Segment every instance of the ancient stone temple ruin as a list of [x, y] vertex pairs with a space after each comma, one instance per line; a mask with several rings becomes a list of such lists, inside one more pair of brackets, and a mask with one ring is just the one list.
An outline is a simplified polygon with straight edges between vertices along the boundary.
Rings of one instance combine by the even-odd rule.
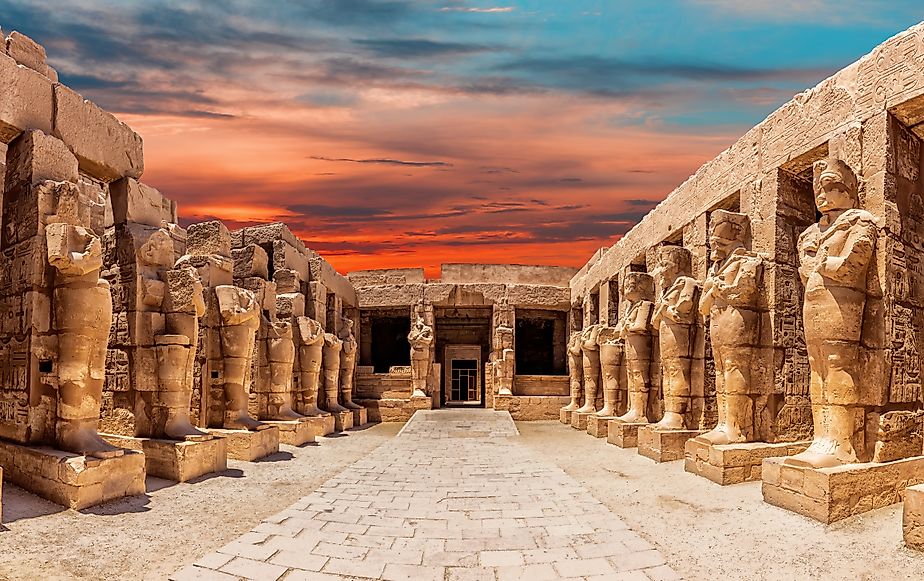
[[229, 458], [249, 461], [369, 422], [406, 421], [418, 410], [474, 406], [509, 412], [515, 420], [556, 420], [659, 462], [683, 459], [683, 469], [723, 485], [760, 480], [765, 501], [828, 523], [904, 499], [908, 545], [924, 546], [924, 419], [921, 371], [924, 342], [924, 176], [924, 31], [924, 24], [892, 38], [863, 59], [789, 101], [695, 173], [614, 245], [599, 250], [581, 269], [525, 265], [443, 264], [439, 279], [427, 279], [422, 269], [368, 270], [342, 275], [280, 222], [231, 231], [218, 220], [180, 226], [177, 205], [141, 179], [144, 167], [141, 136], [58, 81], [40, 46], [14, 31], [0, 53], [0, 138], [3, 156], [0, 361], [0, 464], [4, 478], [60, 504], [78, 509], [145, 491], [145, 473], [181, 482], [225, 469]]

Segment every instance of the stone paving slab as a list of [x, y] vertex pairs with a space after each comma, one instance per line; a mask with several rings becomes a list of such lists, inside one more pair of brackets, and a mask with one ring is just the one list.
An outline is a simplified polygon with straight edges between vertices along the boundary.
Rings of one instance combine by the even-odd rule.
[[539, 458], [518, 441], [518, 430], [508, 413], [489, 410], [419, 410], [390, 444], [380, 447], [285, 510], [270, 517], [244, 536], [171, 575], [173, 581], [248, 579], [263, 581], [322, 580], [506, 581], [581, 580], [671, 580], [680, 578], [665, 562], [660, 553], [557, 466]]

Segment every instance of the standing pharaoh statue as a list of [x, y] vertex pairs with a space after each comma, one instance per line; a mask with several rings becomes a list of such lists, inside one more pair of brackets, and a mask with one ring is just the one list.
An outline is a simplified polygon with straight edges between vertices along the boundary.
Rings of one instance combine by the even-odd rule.
[[660, 429], [673, 430], [693, 429], [697, 426], [688, 425], [691, 401], [691, 377], [692, 351], [696, 321], [699, 284], [691, 277], [692, 261], [690, 252], [683, 247], [666, 245], [658, 248], [658, 265], [653, 274], [660, 293], [652, 319], [652, 327], [658, 330], [664, 399], [664, 416], [655, 426]]
[[813, 184], [816, 206], [821, 216], [819, 222], [809, 227], [798, 239], [799, 270], [804, 286], [803, 322], [811, 372], [810, 391], [814, 429], [813, 441], [806, 451], [786, 459], [786, 464], [821, 468], [856, 462], [857, 456], [852, 440], [855, 430], [856, 411], [860, 401], [860, 347], [867, 296], [868, 271], [873, 257], [878, 230], [874, 215], [859, 208], [857, 177], [843, 160], [830, 158], [814, 163]]
[[322, 363], [323, 363], [325, 398], [325, 408], [332, 413], [341, 413], [349, 410], [339, 404], [341, 361], [343, 343], [334, 333], [325, 333], [324, 337]]
[[592, 324], [581, 332], [582, 361], [585, 399], [582, 407], [575, 412], [580, 413], [594, 413], [596, 409], [596, 400], [598, 392], [598, 384], [600, 373], [600, 358], [599, 347], [597, 343], [599, 333], [602, 327], [598, 324]]
[[269, 427], [250, 417], [248, 407], [249, 397], [247, 387], [255, 346], [256, 332], [260, 325], [260, 310], [254, 294], [246, 289], [230, 285], [217, 285], [215, 289], [221, 320], [220, 337], [224, 375], [224, 416], [222, 428], [228, 429], [259, 430]]
[[626, 312], [620, 323], [620, 335], [624, 341], [624, 357], [627, 373], [628, 409], [626, 413], [616, 419], [626, 423], [648, 423], [647, 411], [651, 380], [650, 371], [652, 355], [652, 337], [651, 320], [654, 308], [654, 281], [648, 273], [630, 272], [625, 276], [624, 295], [629, 304]]
[[619, 370], [623, 363], [623, 355], [624, 349], [623, 342], [616, 327], [607, 327], [600, 328], [597, 339], [599, 347], [599, 356], [604, 396], [604, 406], [595, 415], [602, 417], [608, 417], [615, 416], [619, 386]]
[[266, 350], [269, 369], [269, 378], [268, 393], [258, 394], [260, 419], [272, 421], [297, 421], [306, 418], [293, 409], [292, 382], [294, 362], [296, 355], [296, 350], [293, 338], [292, 324], [287, 321], [276, 321], [269, 324], [266, 342]]
[[341, 320], [341, 325], [339, 336], [342, 342], [342, 348], [340, 362], [340, 377], [342, 406], [351, 410], [358, 410], [363, 408], [352, 401], [353, 387], [356, 359], [358, 344], [353, 333], [354, 321], [344, 316]]
[[45, 233], [48, 263], [54, 268], [53, 327], [57, 334], [59, 395], [56, 428], [56, 443], [62, 450], [100, 458], [111, 458], [123, 455], [123, 450], [105, 442], [97, 433], [101, 408], [107, 341], [112, 320], [112, 302], [109, 283], [99, 277], [102, 266], [102, 248], [100, 240], [88, 227], [75, 224], [89, 224], [89, 218], [81, 215], [80, 193], [77, 184], [62, 182], [53, 186], [57, 191], [57, 210], [45, 227]]
[[330, 416], [328, 412], [321, 410], [318, 406], [318, 401], [324, 344], [324, 328], [318, 321], [306, 316], [299, 316], [296, 320], [296, 327], [295, 331], [298, 335], [299, 387], [296, 403], [296, 409], [299, 413], [309, 417]]
[[568, 405], [562, 408], [562, 411], [571, 412], [578, 410], [581, 406], [581, 402], [583, 394], [582, 377], [583, 379], [583, 363], [581, 349], [582, 340], [580, 331], [573, 331], [570, 336], [567, 347], [570, 390], [570, 401]]
[[701, 315], [709, 317], [711, 342], [716, 372], [716, 391], [718, 422], [714, 429], [696, 439], [714, 445], [755, 441], [755, 432], [751, 370], [760, 333], [760, 315], [757, 304], [763, 269], [761, 256], [750, 250], [750, 221], [746, 214], [717, 210], [711, 214], [709, 238], [710, 257], [713, 262], [703, 287], [699, 308]]
[[428, 397], [427, 387], [432, 368], [432, 351], [435, 340], [433, 328], [427, 323], [424, 312], [425, 306], [422, 300], [414, 308], [414, 321], [408, 337], [411, 351], [412, 397]]

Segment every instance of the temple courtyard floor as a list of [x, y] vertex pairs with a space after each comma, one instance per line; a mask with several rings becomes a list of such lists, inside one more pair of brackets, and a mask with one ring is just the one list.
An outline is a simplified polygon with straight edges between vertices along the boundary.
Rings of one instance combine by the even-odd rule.
[[8, 484], [4, 486], [4, 532], [0, 532], [0, 579], [364, 579], [406, 580], [555, 579], [924, 579], [924, 555], [902, 547], [900, 504], [826, 526], [761, 502], [759, 482], [723, 487], [684, 472], [680, 461], [661, 465], [555, 422], [513, 423], [506, 413], [481, 410], [419, 412], [408, 425], [384, 424], [327, 438], [304, 448], [285, 447], [281, 453], [255, 463], [229, 461], [229, 471], [186, 485], [149, 478], [147, 495], [78, 512], [66, 511]]

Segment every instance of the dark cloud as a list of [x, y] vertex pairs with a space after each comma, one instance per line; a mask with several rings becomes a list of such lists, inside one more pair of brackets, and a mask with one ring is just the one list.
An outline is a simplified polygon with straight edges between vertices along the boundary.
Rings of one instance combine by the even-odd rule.
[[351, 42], [373, 55], [389, 58], [424, 58], [456, 56], [488, 51], [497, 49], [486, 45], [436, 41], [425, 39], [355, 39]]
[[369, 159], [334, 158], [319, 156], [310, 156], [311, 159], [334, 162], [345, 162], [363, 164], [391, 165], [400, 166], [423, 167], [452, 167], [453, 164], [443, 161], [430, 161], [426, 162], [379, 158]]

